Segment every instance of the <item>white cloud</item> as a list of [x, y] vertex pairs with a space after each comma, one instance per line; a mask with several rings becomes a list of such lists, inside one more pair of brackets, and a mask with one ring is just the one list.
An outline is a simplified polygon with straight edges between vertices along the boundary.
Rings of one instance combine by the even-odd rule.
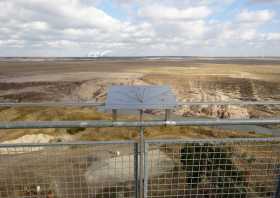
[[[217, 0], [200, 0], [196, 1], [186, 0], [179, 1], [159, 0], [118, 0], [123, 3], [111, 13], [107, 13], [98, 7], [103, 4], [101, 0], [0, 0], [0, 55], [16, 55], [20, 56], [31, 55], [76, 56], [100, 56], [108, 54], [113, 55], [134, 56], [143, 55], [217, 55], [226, 53], [230, 55], [238, 53], [236, 49], [246, 49], [251, 50], [253, 46], [265, 46], [280, 40], [279, 31], [269, 32], [261, 29], [273, 22], [277, 24], [277, 12], [270, 10], [249, 10], [246, 6], [235, 16], [236, 11], [226, 15], [233, 17], [225, 19], [223, 11], [227, 10], [227, 6], [231, 5], [234, 0], [221, 1]], [[120, 13], [128, 15], [116, 18]]]
[[22, 25], [23, 28], [36, 30], [41, 31], [47, 31], [49, 29], [49, 25], [45, 22], [39, 21], [33, 21], [35, 22], [26, 23]]
[[25, 42], [26, 41], [13, 39], [9, 39], [7, 40], [1, 40], [0, 44], [0, 48], [2, 46], [6, 47], [19, 48], [23, 47]]
[[63, 48], [74, 47], [78, 47], [80, 46], [79, 43], [73, 42], [74, 41], [64, 40], [58, 40], [56, 41], [48, 41], [46, 42], [49, 47], [58, 48]]
[[120, 28], [121, 23], [101, 10], [96, 8], [93, 6], [86, 6], [81, 4], [79, 0], [39, 0], [13, 0], [13, 7], [15, 8], [20, 8], [20, 12], [17, 12], [17, 9], [14, 11], [13, 15], [16, 19], [20, 17], [22, 18], [31, 20], [37, 18], [47, 21], [51, 21], [54, 26], [63, 27], [63, 28], [70, 27], [84, 27], [101, 28], [107, 31], [109, 30], [113, 30], [116, 28]]
[[211, 14], [211, 10], [207, 7], [203, 6], [193, 7], [183, 8], [169, 7], [155, 4], [145, 7], [139, 11], [139, 15], [145, 17], [150, 18], [156, 20], [190, 20], [201, 19], [205, 18]]
[[205, 35], [207, 33], [208, 27], [207, 29], [207, 25], [204, 20], [200, 20], [198, 21], [194, 21], [183, 23], [180, 24], [181, 27], [183, 31], [182, 31], [185, 36], [189, 36], [191, 38], [197, 37], [201, 37]]
[[276, 3], [280, 3], [280, 0], [250, 0], [251, 3], [262, 3], [267, 4]]
[[264, 23], [271, 20], [273, 18], [274, 14], [275, 13], [269, 10], [261, 10], [255, 11], [243, 10], [237, 15], [237, 20], [238, 18], [239, 22], [246, 23]]
[[113, 52], [110, 50], [106, 50], [104, 51], [93, 51], [89, 52], [87, 56], [90, 57], [102, 57], [106, 56], [111, 53]]
[[246, 30], [240, 34], [240, 38], [243, 40], [247, 41], [251, 41], [255, 39], [257, 36], [256, 30], [254, 29], [248, 29], [250, 30]]
[[274, 40], [279, 41], [280, 41], [280, 32], [276, 33], [275, 32], [271, 33], [268, 33], [266, 36], [267, 40], [276, 41]]

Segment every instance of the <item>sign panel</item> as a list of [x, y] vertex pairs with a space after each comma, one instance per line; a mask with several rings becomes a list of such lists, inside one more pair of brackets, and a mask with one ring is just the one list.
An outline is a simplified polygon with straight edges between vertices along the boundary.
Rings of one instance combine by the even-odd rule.
[[123, 109], [130, 110], [151, 109], [171, 109], [175, 108], [177, 104], [175, 95], [172, 93], [171, 89], [167, 86], [111, 86], [108, 92], [107, 99], [105, 105], [105, 109]]

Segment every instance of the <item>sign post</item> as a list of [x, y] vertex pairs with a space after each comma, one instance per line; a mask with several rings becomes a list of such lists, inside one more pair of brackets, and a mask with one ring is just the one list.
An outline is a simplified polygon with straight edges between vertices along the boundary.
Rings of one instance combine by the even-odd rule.
[[[123, 110], [129, 112], [130, 110], [134, 110], [139, 111], [139, 121], [141, 124], [144, 120], [144, 110], [165, 110], [165, 121], [169, 120], [172, 109], [176, 108], [177, 104], [175, 95], [172, 93], [171, 89], [167, 86], [113, 86], [110, 87], [105, 105], [105, 109], [112, 110], [112, 117], [113, 121], [117, 121], [117, 112]], [[145, 144], [144, 127], [140, 125], [139, 130], [139, 138], [138, 140], [140, 148], [137, 150], [141, 152], [137, 154], [139, 159], [138, 164], [139, 170], [135, 170], [138, 176], [137, 181], [136, 191], [139, 192], [140, 198], [147, 196], [147, 180], [145, 186], [144, 184], [145, 173], [147, 170], [147, 163], [144, 158], [145, 148]]]

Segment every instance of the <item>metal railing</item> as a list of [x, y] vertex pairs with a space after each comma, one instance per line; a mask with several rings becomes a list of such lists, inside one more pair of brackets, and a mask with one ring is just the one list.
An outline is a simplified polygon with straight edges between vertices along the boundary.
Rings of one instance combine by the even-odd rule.
[[208, 126], [231, 125], [267, 125], [280, 124], [280, 118], [276, 119], [203, 119], [181, 120], [153, 121], [108, 121], [104, 120], [92, 121], [36, 121], [26, 121], [4, 122], [0, 122], [0, 129], [25, 129], [48, 128], [89, 128], [112, 127], [144, 127], [167, 126]]
[[[0, 197], [33, 198], [96, 197], [231, 197], [279, 197], [280, 183], [279, 179], [280, 167], [280, 138], [254, 138], [246, 139], [233, 139], [165, 140], [125, 141], [103, 142], [83, 142], [36, 144], [0, 144]], [[142, 135], [145, 127], [164, 126], [206, 126], [229, 125], [271, 125], [280, 124], [280, 118], [269, 118], [265, 119], [198, 119], [155, 121], [111, 121], [105, 120], [91, 121], [32, 121], [0, 122], [0, 129], [66, 128], [128, 127], [139, 127]], [[90, 107], [102, 106], [102, 103], [70, 103], [0, 103], [0, 107], [17, 107], [30, 106], [34, 107], [47, 106], [67, 106]], [[246, 102], [242, 103], [230, 102], [221, 102], [214, 105], [279, 105], [280, 102]], [[215, 103], [201, 103], [193, 102], [179, 105], [212, 105]]]
[[[0, 103], [0, 107], [54, 107], [63, 106], [90, 107], [94, 107], [103, 106], [106, 104], [102, 102], [95, 102], [93, 101], [81, 102], [65, 101], [63, 102], [36, 102], [38, 103], [30, 102], [23, 102], [19, 103], [13, 102], [4, 102]], [[203, 102], [199, 102], [191, 101], [189, 102], [178, 102], [178, 106], [182, 106], [187, 105], [185, 106], [200, 105], [236, 105], [240, 106], [247, 105], [280, 105], [280, 101], [223, 101]]]

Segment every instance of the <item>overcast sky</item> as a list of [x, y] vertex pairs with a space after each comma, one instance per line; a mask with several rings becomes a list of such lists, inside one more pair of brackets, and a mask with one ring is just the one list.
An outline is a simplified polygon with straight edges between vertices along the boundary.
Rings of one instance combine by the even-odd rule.
[[159, 56], [193, 56], [280, 56], [280, 0], [0, 0], [0, 56]]

